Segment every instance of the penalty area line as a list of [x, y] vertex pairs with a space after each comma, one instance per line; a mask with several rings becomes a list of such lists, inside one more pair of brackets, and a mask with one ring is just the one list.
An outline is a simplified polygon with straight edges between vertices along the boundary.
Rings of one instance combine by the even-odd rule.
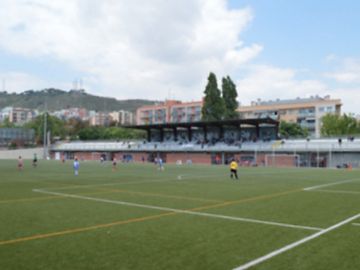
[[[171, 212], [181, 214], [186, 214], [198, 216], [203, 216], [213, 218], [244, 222], [251, 223], [255, 223], [274, 226], [291, 228], [298, 229], [318, 231], [323, 230], [321, 228], [283, 223], [245, 218], [229, 216], [222, 215], [203, 212], [187, 210], [178, 209], [142, 204], [128, 202], [124, 201], [120, 201], [98, 198], [91, 197], [78, 195], [74, 194], [70, 194], [54, 192], [43, 190], [35, 189], [32, 191], [36, 192], [60, 196], [64, 197], [80, 199], [99, 202], [129, 206], [163, 211]], [[213, 205], [205, 207], [207, 208], [212, 208], [218, 206], [218, 204]]]
[[[144, 184], [149, 183], [166, 182], [170, 180], [148, 180], [146, 181], [141, 181], [125, 182], [107, 183], [100, 184], [86, 185], [71, 185], [63, 187], [46, 188], [46, 190], [65, 190], [78, 189], [85, 188], [83, 189], [89, 188], [107, 186], [125, 185], [129, 185]], [[39, 189], [37, 190], [41, 190], [43, 189]]]
[[320, 185], [314, 186], [303, 188], [304, 191], [310, 191], [322, 188], [322, 187], [326, 187], [330, 186], [339, 185], [344, 183], [348, 183], [353, 182], [359, 180], [359, 178], [354, 178], [356, 179], [350, 179], [342, 181], [335, 182], [327, 184]]
[[272, 258], [283, 253], [303, 244], [310, 241], [338, 228], [359, 218], [360, 217], [360, 213], [358, 214], [353, 216], [325, 229], [318, 232], [293, 243], [271, 252], [265, 255], [233, 269], [234, 270], [244, 270], [259, 264]]
[[311, 190], [312, 192], [316, 192], [331, 193], [340, 194], [344, 194], [359, 195], [360, 193], [360, 192], [354, 191], [338, 190], [330, 190], [322, 189], [319, 189], [315, 190]]

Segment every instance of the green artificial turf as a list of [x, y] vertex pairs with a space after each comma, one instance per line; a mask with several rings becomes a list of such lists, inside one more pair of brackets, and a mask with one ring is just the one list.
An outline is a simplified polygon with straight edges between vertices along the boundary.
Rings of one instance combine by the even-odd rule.
[[[79, 176], [73, 176], [72, 162], [40, 161], [37, 168], [32, 168], [30, 161], [25, 161], [24, 171], [17, 171], [16, 161], [0, 161], [0, 270], [37, 269], [192, 269], [233, 269], [318, 232], [314, 230], [281, 226], [287, 224], [325, 229], [360, 213], [360, 170], [315, 169], [239, 168], [239, 180], [230, 180], [227, 166], [177, 165], [165, 165], [165, 171], [158, 171], [154, 164], [120, 164], [114, 173], [109, 162], [104, 164], [87, 161], [81, 163]], [[289, 269], [345, 269], [360, 269], [359, 249], [360, 219], [356, 219], [314, 239], [249, 268], [270, 270]], [[278, 224], [267, 224], [233, 220], [228, 217], [236, 217]], [[304, 191], [303, 188], [341, 182], [345, 183], [316, 188], [312, 191]], [[176, 211], [182, 209], [191, 211], [187, 213]], [[210, 215], [202, 216], [195, 213], [205, 213]]]

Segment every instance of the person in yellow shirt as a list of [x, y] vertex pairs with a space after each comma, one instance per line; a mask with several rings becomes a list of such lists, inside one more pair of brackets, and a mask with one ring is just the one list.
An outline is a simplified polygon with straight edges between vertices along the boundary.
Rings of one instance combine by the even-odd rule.
[[234, 176], [237, 180], [238, 178], [237, 172], [238, 166], [237, 162], [233, 159], [230, 164], [230, 174], [231, 180]]

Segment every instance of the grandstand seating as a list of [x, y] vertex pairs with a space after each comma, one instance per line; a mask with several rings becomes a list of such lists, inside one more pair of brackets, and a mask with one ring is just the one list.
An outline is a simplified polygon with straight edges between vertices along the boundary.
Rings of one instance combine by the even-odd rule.
[[142, 151], [152, 151], [156, 150], [161, 151], [239, 151], [240, 148], [243, 151], [266, 151], [270, 152], [276, 150], [276, 152], [321, 151], [337, 151], [360, 152], [360, 138], [352, 141], [348, 140], [342, 140], [340, 144], [338, 139], [295, 140], [257, 141], [256, 142], [250, 141], [243, 142], [235, 141], [231, 144], [223, 141], [214, 141], [207, 143], [190, 142], [184, 141], [147, 142], [142, 141], [102, 142], [80, 142], [80, 141], [65, 143], [58, 143], [52, 147], [52, 151], [115, 151], [119, 150]]

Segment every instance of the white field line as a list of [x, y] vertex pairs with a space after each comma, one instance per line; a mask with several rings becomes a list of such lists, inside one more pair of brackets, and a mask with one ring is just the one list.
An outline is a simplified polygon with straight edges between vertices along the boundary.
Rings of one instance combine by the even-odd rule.
[[162, 182], [166, 182], [170, 180], [154, 180], [138, 181], [134, 180], [136, 181], [129, 182], [125, 182], [109, 183], [98, 184], [88, 185], [77, 185], [61, 187], [53, 188], [47, 188], [47, 190], [59, 190], [76, 189], [86, 188], [99, 187], [105, 186], [124, 185], [131, 185], [138, 184], [151, 183]]
[[338, 228], [360, 217], [360, 213], [358, 214], [353, 216], [334, 225], [302, 239], [298, 241], [292, 243], [277, 250], [271, 252], [266, 255], [265, 255], [247, 263], [238, 267], [234, 268], [234, 270], [244, 270], [268, 260], [276, 256], [294, 248], [314, 239], [320, 237], [320, 236]]
[[[303, 173], [303, 171], [290, 171], [264, 172], [243, 172], [240, 167], [238, 171], [238, 174], [241, 175], [266, 175], [264, 176], [271, 174], [280, 174], [297, 173]], [[177, 176], [179, 176], [187, 178], [201, 178], [212, 177], [210, 178], [217, 177], [223, 177], [227, 178], [229, 173], [228, 171], [218, 175], [210, 174], [208, 175], [194, 176], [191, 174], [181, 174]]]
[[360, 193], [360, 192], [354, 191], [338, 190], [327, 190], [319, 189], [317, 190], [311, 190], [309, 191], [318, 192], [330, 193], [343, 194], [350, 194], [359, 195]]
[[[185, 180], [190, 179], [200, 179], [207, 178], [211, 179], [216, 178], [222, 178], [219, 180], [224, 180], [224, 179], [228, 180], [229, 176], [229, 172], [227, 171], [223, 173], [218, 175], [214, 174], [202, 175], [198, 176], [194, 176], [191, 174], [181, 174], [177, 175], [177, 179], [181, 179]], [[290, 173], [288, 172], [254, 172], [256, 173], [248, 172], [243, 172], [240, 170], [242, 169], [238, 170], [238, 175], [241, 180], [241, 176], [246, 176], [257, 175], [262, 176], [262, 175], [266, 176], [270, 174], [275, 174]]]
[[319, 189], [323, 187], [333, 186], [336, 185], [340, 185], [340, 184], [352, 182], [360, 180], [358, 179], [360, 178], [356, 178], [354, 179], [350, 179], [342, 181], [335, 182], [327, 184], [320, 185], [308, 187], [307, 187], [302, 190], [307, 191]]
[[352, 225], [359, 226], [360, 226], [360, 224], [358, 223], [352, 223]]
[[198, 212], [171, 208], [142, 204], [120, 201], [104, 199], [78, 195], [54, 192], [49, 191], [41, 189], [34, 189], [32, 191], [46, 194], [55, 195], [64, 197], [80, 199], [93, 201], [113, 204], [124, 205], [128, 206], [165, 211], [177, 213], [187, 214], [191, 215], [204, 216], [212, 218], [225, 219], [229, 220], [246, 222], [270, 225], [284, 227], [300, 229], [308, 230], [321, 231], [322, 228], [290, 224], [259, 220], [254, 219], [244, 218], [214, 214], [202, 212]]
[[[79, 189], [84, 188], [99, 187], [104, 186], [125, 185], [131, 185], [149, 183], [167, 182], [173, 180], [169, 180], [163, 179], [165, 180], [149, 180], [139, 181], [123, 182], [111, 183], [107, 183], [88, 185], [77, 185], [53, 188], [47, 188], [47, 190], [58, 190]], [[182, 174], [177, 176], [177, 179], [195, 179], [208, 178], [223, 177], [227, 179], [228, 178], [228, 174], [226, 171], [226, 173], [219, 175], [215, 175], [213, 174], [196, 176], [189, 174]], [[241, 175], [259, 175], [278, 174], [279, 172], [271, 172], [267, 173], [263, 172], [247, 173], [241, 173], [240, 171], [239, 175], [241, 178]], [[27, 182], [41, 182], [39, 181], [26, 181]], [[282, 173], [289, 173], [287, 172], [280, 172]], [[300, 171], [294, 171], [297, 172], [302, 172]], [[21, 181], [21, 182], [25, 182], [25, 181]]]

